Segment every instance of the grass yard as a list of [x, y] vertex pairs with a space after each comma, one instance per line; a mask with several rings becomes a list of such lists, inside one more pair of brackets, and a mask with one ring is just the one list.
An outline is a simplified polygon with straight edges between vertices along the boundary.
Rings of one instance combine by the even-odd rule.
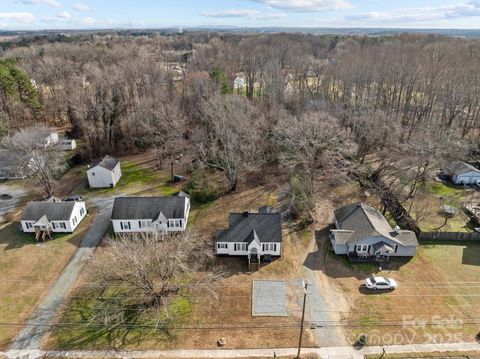
[[[300, 284], [303, 260], [298, 260], [305, 252], [307, 237], [312, 238], [311, 232], [305, 231], [298, 233], [286, 228], [284, 232], [284, 257], [249, 273], [246, 258], [218, 258], [219, 264], [228, 269], [228, 276], [216, 283], [215, 296], [198, 293], [189, 293], [187, 301], [177, 302], [180, 315], [175, 324], [190, 328], [165, 330], [137, 329], [94, 330], [85, 327], [84, 323], [88, 320], [89, 308], [95, 305], [91, 298], [81, 299], [73, 298], [59, 320], [81, 324], [73, 328], [61, 328], [51, 334], [46, 343], [47, 347], [53, 349], [109, 349], [113, 347], [125, 349], [180, 349], [215, 349], [217, 340], [223, 337], [226, 341], [226, 348], [294, 347], [298, 341], [301, 299], [303, 293]], [[191, 211], [190, 224], [194, 226], [198, 232], [213, 239], [214, 229], [226, 226], [228, 221], [228, 212], [233, 211], [253, 210], [265, 204], [275, 205], [276, 199], [276, 191], [275, 187], [262, 186], [226, 195], [207, 205], [201, 206]], [[283, 279], [289, 281], [288, 290], [289, 315], [285, 317], [252, 317], [251, 312], [252, 297], [251, 292], [252, 282], [256, 279]], [[81, 283], [89, 281], [85, 274], [78, 283], [77, 297], [89, 297]], [[305, 346], [313, 346], [315, 341], [311, 332], [307, 327], [303, 341]], [[137, 318], [131, 318], [138, 323], [151, 323], [151, 318]], [[95, 255], [102, 255], [102, 249], [98, 249]]]
[[[441, 182], [431, 181], [419, 189], [412, 207], [411, 215], [418, 220], [420, 228], [424, 231], [432, 231], [471, 232], [474, 226], [471, 222], [469, 217], [463, 210], [462, 203], [468, 201], [480, 201], [480, 191], [467, 187], [456, 186]], [[458, 212], [453, 217], [448, 219], [445, 224], [445, 218], [440, 212], [442, 205], [447, 205], [456, 208]], [[406, 208], [410, 208], [411, 202], [406, 202]]]
[[[400, 259], [391, 261], [388, 268], [380, 272], [372, 266], [369, 271], [367, 265], [346, 264], [344, 259], [329, 252], [326, 267], [326, 274], [331, 278], [331, 282], [341, 290], [351, 309], [342, 315], [342, 319], [347, 323], [348, 340], [354, 343], [354, 339], [363, 334], [369, 335], [369, 345], [417, 343], [473, 341], [480, 328], [478, 321], [480, 314], [480, 307], [477, 302], [480, 295], [480, 243], [449, 243], [429, 242], [419, 247], [417, 255], [409, 261]], [[399, 287], [393, 292], [371, 292], [361, 287], [364, 278], [372, 274], [391, 277], [398, 281]]]
[[133, 155], [120, 158], [122, 175], [115, 188], [97, 189], [89, 188], [86, 173], [87, 167], [83, 165], [74, 167], [62, 178], [63, 186], [68, 188], [62, 188], [61, 193], [66, 194], [72, 192], [80, 195], [86, 199], [99, 196], [132, 195], [150, 196], [157, 195], [169, 196], [176, 193], [181, 189], [180, 185], [170, 185], [168, 181], [169, 177], [169, 173], [154, 168], [153, 154], [143, 154], [141, 155]]
[[[79, 244], [93, 217], [91, 214], [84, 219], [74, 234], [55, 234], [54, 239], [37, 245], [33, 234], [22, 233], [18, 229], [18, 222], [13, 222], [0, 230], [0, 271], [2, 278], [0, 282], [0, 316], [2, 322], [15, 323], [22, 323], [29, 317], [45, 293], [57, 277]], [[5, 349], [9, 342], [16, 334], [21, 327], [15, 326], [0, 326], [0, 349]]]

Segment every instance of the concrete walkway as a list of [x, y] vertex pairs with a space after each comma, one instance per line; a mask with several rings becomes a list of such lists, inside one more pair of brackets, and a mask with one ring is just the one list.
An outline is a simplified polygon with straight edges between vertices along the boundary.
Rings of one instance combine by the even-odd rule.
[[52, 322], [55, 315], [59, 307], [63, 302], [77, 279], [85, 262], [90, 258], [106, 232], [110, 224], [110, 216], [113, 203], [113, 198], [99, 200], [95, 203], [98, 208], [98, 211], [93, 223], [88, 230], [79, 247], [63, 270], [53, 286], [24, 328], [18, 335], [9, 348], [14, 350], [23, 349], [39, 349], [43, 338], [49, 330], [48, 324]]
[[[158, 350], [136, 351], [55, 351], [29, 350], [11, 350], [3, 354], [8, 358], [41, 358], [45, 356], [63, 358], [167, 358], [241, 358], [258, 357], [272, 358], [274, 353], [278, 356], [296, 355], [298, 349], [294, 348], [286, 348], [282, 349], [253, 349], [223, 350]], [[363, 359], [365, 354], [376, 354], [381, 355], [385, 349], [386, 354], [429, 353], [457, 352], [480, 351], [480, 344], [476, 343], [447, 343], [443, 344], [415, 344], [407, 345], [366, 347], [358, 350], [351, 347], [334, 347], [303, 349], [302, 356], [315, 353], [324, 359]]]

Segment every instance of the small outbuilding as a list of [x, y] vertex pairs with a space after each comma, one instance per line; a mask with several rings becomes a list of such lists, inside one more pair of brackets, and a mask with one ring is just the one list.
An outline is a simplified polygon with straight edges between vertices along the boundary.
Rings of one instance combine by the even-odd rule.
[[108, 155], [106, 155], [102, 160], [91, 163], [88, 167], [87, 174], [89, 185], [92, 188], [113, 188], [117, 183], [121, 177], [122, 174], [121, 171], [120, 161]]
[[69, 151], [73, 150], [77, 147], [76, 142], [74, 139], [66, 139], [62, 140], [58, 143], [59, 149], [65, 151]]
[[457, 161], [452, 163], [451, 163], [443, 169], [443, 173], [456, 185], [461, 185], [480, 184], [480, 170], [477, 168], [463, 161]]

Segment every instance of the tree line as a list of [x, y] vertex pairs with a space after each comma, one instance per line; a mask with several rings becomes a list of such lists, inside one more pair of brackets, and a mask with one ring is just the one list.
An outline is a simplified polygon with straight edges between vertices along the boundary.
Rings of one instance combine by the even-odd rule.
[[[289, 176], [292, 210], [302, 217], [311, 209], [310, 196], [320, 178], [339, 178], [353, 176], [373, 186], [380, 192], [396, 193], [401, 203], [414, 198], [418, 185], [426, 181], [433, 170], [453, 159], [475, 159], [478, 154], [480, 110], [480, 41], [425, 35], [405, 35], [370, 37], [294, 34], [243, 34], [199, 32], [181, 35], [129, 36], [98, 34], [67, 42], [35, 43], [5, 50], [1, 55], [21, 73], [28, 74], [35, 87], [13, 93], [2, 72], [0, 78], [0, 120], [6, 132], [40, 122], [52, 125], [70, 125], [72, 135], [84, 138], [86, 142], [85, 160], [108, 153], [117, 154], [154, 149], [160, 163], [173, 163], [180, 155], [192, 157], [192, 167], [208, 168], [224, 175], [227, 190], [235, 190], [247, 173], [254, 171], [264, 173], [266, 167]], [[22, 104], [26, 110], [12, 112]]]

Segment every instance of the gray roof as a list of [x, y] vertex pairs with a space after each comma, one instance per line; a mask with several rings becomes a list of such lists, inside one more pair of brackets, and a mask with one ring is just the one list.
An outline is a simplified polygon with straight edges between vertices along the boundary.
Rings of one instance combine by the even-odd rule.
[[471, 172], [475, 172], [480, 173], [480, 170], [473, 166], [465, 162], [461, 161], [451, 162], [448, 166], [445, 167], [445, 171], [451, 174], [459, 175]]
[[249, 243], [258, 238], [259, 241], [263, 243], [268, 242], [282, 242], [281, 214], [277, 213], [251, 213], [246, 212], [242, 213], [230, 213], [229, 218], [229, 229], [218, 230], [216, 234], [216, 242], [245, 242]]
[[22, 215], [21, 220], [37, 221], [44, 215], [51, 221], [69, 220], [76, 202], [29, 202], [26, 207]]
[[381, 212], [374, 208], [363, 203], [356, 203], [339, 208], [334, 213], [339, 226], [340, 231], [335, 230], [335, 237], [339, 244], [347, 244], [354, 243], [369, 237], [380, 236], [387, 238], [394, 242], [404, 246], [418, 246], [418, 242], [414, 232], [405, 230], [394, 231]]
[[184, 218], [185, 206], [187, 198], [182, 196], [174, 196], [170, 197], [119, 197], [115, 198], [111, 219], [157, 219], [161, 211], [167, 219], [179, 219]]
[[107, 155], [100, 161], [97, 161], [93, 162], [90, 164], [90, 168], [95, 168], [93, 167], [99, 166], [108, 170], [113, 170], [119, 162], [120, 161], [111, 156]]

